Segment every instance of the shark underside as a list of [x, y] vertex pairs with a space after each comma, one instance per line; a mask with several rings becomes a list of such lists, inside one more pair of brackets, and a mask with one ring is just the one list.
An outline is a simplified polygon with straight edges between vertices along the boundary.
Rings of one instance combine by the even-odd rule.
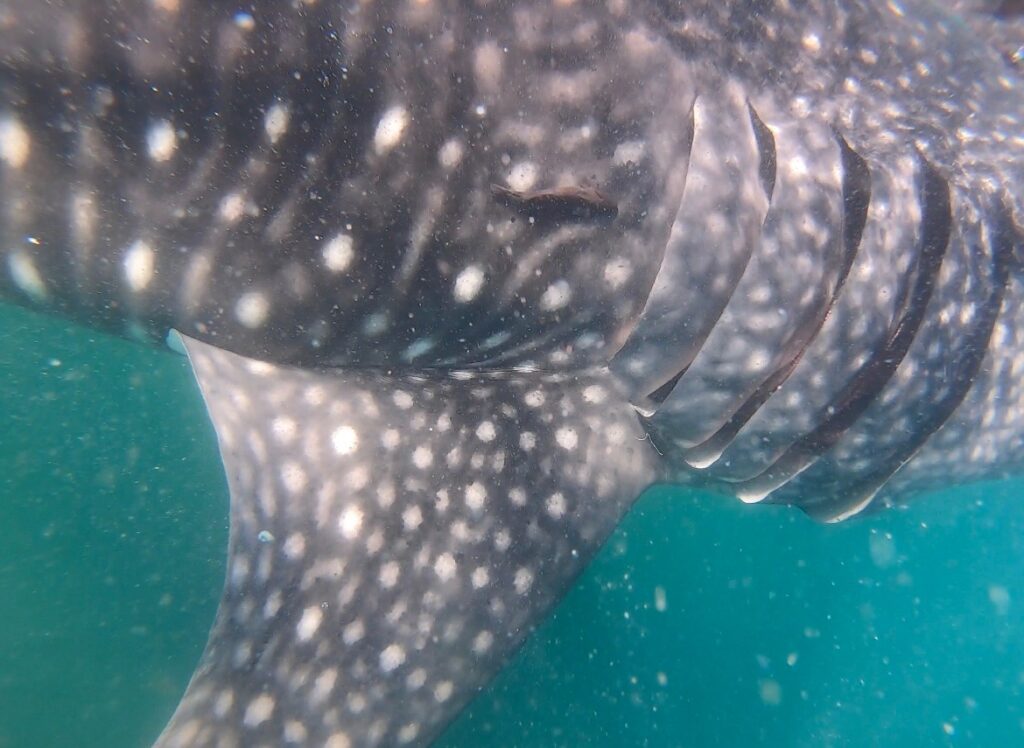
[[698, 486], [746, 501], [790, 504], [832, 522], [952, 483], [1016, 475], [1024, 464], [1024, 313], [1020, 278], [1024, 125], [1018, 66], [1006, 46], [982, 42], [964, 16], [929, 2], [672, 3], [264, 2], [9, 0], [0, 10], [0, 298], [128, 337], [186, 351], [216, 431], [231, 496], [230, 559], [221, 604], [205, 653], [159, 745], [426, 745], [489, 680], [567, 589], [645, 488], [658, 482]]

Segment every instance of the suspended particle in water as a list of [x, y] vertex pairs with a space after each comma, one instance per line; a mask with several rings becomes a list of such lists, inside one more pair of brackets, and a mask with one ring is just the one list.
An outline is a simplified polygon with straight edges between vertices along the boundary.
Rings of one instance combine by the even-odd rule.
[[659, 612], [665, 612], [667, 608], [667, 598], [665, 588], [659, 585], [655, 587], [654, 593], [655, 609]]

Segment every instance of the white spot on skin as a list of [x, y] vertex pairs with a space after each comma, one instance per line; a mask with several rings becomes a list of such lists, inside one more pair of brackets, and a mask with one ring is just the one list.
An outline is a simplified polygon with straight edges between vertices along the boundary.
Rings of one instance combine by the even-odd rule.
[[344, 537], [350, 540], [358, 536], [363, 524], [364, 516], [362, 510], [355, 506], [350, 506], [345, 509], [340, 518], [339, 523], [339, 527]]
[[297, 424], [293, 419], [282, 416], [275, 419], [272, 423], [271, 429], [276, 440], [280, 443], [286, 445], [290, 444], [294, 439], [297, 434]]
[[221, 692], [216, 699], [214, 706], [214, 713], [218, 716], [222, 718], [226, 716], [234, 704], [234, 693], [229, 689]]
[[620, 445], [624, 443], [628, 436], [626, 429], [619, 424], [615, 424], [607, 430], [606, 436], [610, 444], [616, 445]]
[[424, 470], [431, 466], [433, 459], [433, 452], [429, 447], [421, 446], [415, 449], [412, 456], [413, 464], [419, 469]]
[[545, 291], [541, 298], [540, 303], [541, 308], [546, 311], [556, 311], [566, 306], [570, 301], [572, 294], [569, 284], [564, 280], [559, 280], [549, 286]]
[[523, 432], [520, 436], [519, 442], [521, 448], [525, 451], [529, 451], [535, 448], [536, 444], [536, 436], [531, 432]]
[[623, 258], [616, 258], [609, 261], [605, 266], [603, 275], [605, 281], [613, 290], [617, 290], [629, 280], [632, 275], [633, 269], [631, 263], [627, 260]]
[[351, 427], [346, 425], [338, 428], [332, 433], [331, 439], [332, 445], [336, 453], [340, 455], [348, 455], [353, 453], [358, 446], [359, 440], [358, 433]]
[[199, 733], [202, 723], [197, 719], [190, 719], [175, 730], [175, 742], [181, 745], [192, 745]]
[[76, 189], [70, 205], [71, 221], [74, 237], [73, 241], [82, 246], [87, 246], [96, 241], [96, 230], [99, 216], [97, 212], [96, 197], [88, 191]]
[[381, 444], [388, 450], [393, 450], [401, 444], [401, 434], [395, 429], [388, 429], [381, 435]]
[[464, 146], [460, 140], [453, 138], [446, 141], [442, 146], [439, 152], [438, 157], [439, 163], [447, 170], [451, 170], [458, 166], [464, 154]]
[[415, 530], [421, 525], [423, 520], [422, 511], [419, 506], [414, 505], [405, 509], [402, 514], [403, 526], [407, 532], [411, 532]]
[[263, 325], [266, 321], [270, 311], [270, 304], [263, 293], [256, 291], [251, 291], [242, 295], [238, 300], [235, 306], [235, 315], [239, 322], [246, 327], [254, 329]]
[[487, 494], [486, 490], [482, 484], [477, 481], [467, 486], [465, 493], [465, 501], [467, 506], [474, 511], [478, 511], [482, 509], [486, 500]]
[[389, 326], [389, 322], [386, 315], [378, 312], [367, 317], [363, 325], [363, 334], [368, 337], [376, 337], [386, 332]]
[[39, 301], [47, 298], [48, 290], [33, 260], [27, 253], [19, 251], [12, 254], [8, 257], [8, 268], [13, 281], [21, 291], [34, 300]]
[[377, 154], [382, 155], [387, 153], [400, 143], [405, 130], [410, 122], [407, 110], [402, 105], [396, 105], [385, 111], [378, 123], [374, 136], [374, 147]]
[[527, 567], [521, 567], [516, 572], [514, 576], [513, 583], [515, 589], [518, 594], [522, 595], [529, 591], [533, 582], [533, 573]]
[[520, 487], [516, 487], [509, 490], [509, 499], [515, 506], [522, 507], [526, 505], [527, 498], [525, 490]]
[[276, 703], [273, 697], [268, 694], [261, 694], [253, 699], [247, 706], [243, 719], [243, 723], [248, 727], [256, 727], [270, 718], [273, 713]]
[[285, 723], [283, 732], [285, 740], [290, 743], [299, 744], [305, 744], [308, 738], [308, 732], [303, 724], [296, 720], [290, 720]]
[[367, 703], [365, 696], [359, 692], [348, 695], [348, 709], [354, 714], [360, 714], [366, 709]]
[[787, 162], [791, 173], [795, 177], [805, 177], [810, 173], [810, 169], [805, 159], [799, 155], [791, 157]]
[[353, 492], [361, 491], [366, 486], [369, 481], [369, 473], [365, 465], [359, 464], [345, 475], [345, 485]]
[[287, 106], [280, 103], [275, 103], [267, 112], [264, 118], [264, 129], [271, 144], [276, 144], [281, 137], [285, 134], [288, 128], [290, 119], [290, 112]]
[[473, 571], [471, 578], [472, 585], [476, 589], [480, 589], [488, 585], [490, 578], [488, 570], [486, 567], [479, 567]]
[[435, 561], [434, 568], [436, 575], [443, 581], [447, 581], [454, 577], [457, 570], [457, 563], [451, 553], [444, 552]]
[[619, 166], [625, 166], [630, 162], [639, 163], [644, 156], [646, 149], [646, 145], [644, 141], [636, 140], [631, 140], [618, 144], [613, 155], [613, 163]]
[[500, 46], [495, 41], [485, 41], [474, 49], [473, 62], [473, 68], [474, 76], [477, 86], [480, 90], [494, 93], [498, 91], [503, 77], [503, 70], [504, 54]]
[[414, 398], [407, 392], [398, 389], [393, 396], [393, 401], [397, 407], [403, 410], [408, 410], [414, 405]]
[[493, 634], [489, 631], [483, 630], [475, 637], [472, 645], [473, 651], [477, 654], [484, 654], [490, 649], [493, 644], [494, 638]]
[[246, 202], [244, 196], [237, 192], [232, 192], [223, 198], [219, 206], [219, 214], [222, 220], [228, 223], [234, 223], [241, 219], [245, 213], [246, 207]]
[[341, 732], [338, 732], [331, 735], [325, 743], [325, 748], [351, 748], [351, 741], [345, 733]]
[[155, 253], [148, 243], [141, 239], [134, 242], [127, 250], [123, 262], [125, 277], [131, 291], [137, 293], [142, 291], [151, 283], [155, 270]]
[[250, 567], [248, 559], [244, 557], [236, 557], [231, 570], [231, 581], [235, 586], [239, 586], [245, 581], [248, 576], [250, 571]]
[[361, 640], [365, 634], [365, 626], [362, 620], [357, 619], [345, 627], [342, 637], [345, 644], [350, 645], [354, 644]]
[[300, 465], [292, 461], [283, 464], [281, 468], [281, 477], [282, 483], [287, 491], [293, 495], [301, 492], [308, 485], [308, 478], [305, 472]]
[[5, 117], [0, 120], [0, 160], [10, 167], [16, 169], [21, 169], [28, 160], [31, 150], [31, 139], [25, 127], [16, 119], [9, 117]]
[[379, 658], [380, 666], [381, 670], [386, 673], [395, 670], [405, 662], [406, 656], [404, 649], [396, 644], [391, 644], [382, 651]]
[[213, 262], [206, 252], [200, 251], [193, 254], [189, 259], [180, 293], [186, 309], [191, 313], [195, 312], [206, 295], [206, 291], [213, 268]]
[[470, 265], [461, 271], [456, 278], [454, 285], [453, 294], [455, 301], [459, 303], [467, 303], [476, 298], [482, 289], [485, 279], [484, 273], [481, 268], [475, 265]]
[[379, 579], [381, 586], [387, 589], [393, 588], [397, 584], [400, 574], [400, 567], [398, 563], [394, 561], [389, 561], [382, 566], [379, 575]]
[[172, 158], [177, 148], [177, 136], [171, 123], [166, 120], [160, 120], [151, 124], [146, 137], [147, 151], [150, 158], [154, 161], [160, 163], [166, 162]]
[[528, 407], [535, 408], [542, 406], [546, 400], [544, 392], [540, 390], [532, 390], [524, 395], [524, 401]]
[[376, 498], [379, 506], [384, 509], [388, 509], [393, 503], [395, 499], [395, 489], [394, 484], [387, 480], [382, 480], [377, 486]]
[[422, 668], [418, 668], [411, 673], [410, 673], [406, 680], [407, 687], [413, 690], [420, 688], [425, 684], [427, 675], [425, 670]]
[[494, 424], [490, 421], [484, 421], [477, 427], [476, 434], [477, 438], [486, 443], [488, 443], [494, 440], [497, 433]]
[[802, 39], [802, 44], [805, 50], [812, 54], [817, 54], [821, 49], [821, 42], [819, 36], [814, 33], [806, 33]]
[[401, 744], [407, 744], [413, 741], [418, 736], [420, 728], [417, 723], [410, 723], [403, 726], [398, 732], [397, 737]]
[[555, 434], [555, 439], [559, 446], [566, 450], [572, 450], [576, 448], [578, 444], [578, 434], [575, 428], [568, 427], [564, 427], [557, 430]]
[[451, 536], [460, 543], [468, 542], [470, 538], [470, 533], [468, 525], [463, 520], [458, 520], [453, 522], [451, 528]]
[[567, 503], [564, 496], [561, 492], [556, 492], [549, 497], [546, 502], [546, 512], [554, 519], [560, 519], [565, 516], [567, 509]]
[[306, 547], [306, 541], [304, 536], [300, 533], [293, 533], [286, 541], [283, 550], [284, 554], [289, 558], [293, 560], [299, 559], [305, 555]]
[[319, 606], [314, 605], [306, 608], [303, 613], [296, 627], [297, 638], [301, 642], [309, 641], [314, 635], [319, 628], [323, 619], [323, 612]]
[[321, 253], [325, 267], [333, 273], [339, 273], [345, 271], [351, 264], [355, 256], [354, 243], [352, 237], [346, 234], [338, 234], [327, 241], [322, 248]]
[[512, 190], [519, 191], [526, 191], [532, 189], [536, 183], [538, 176], [538, 169], [535, 163], [529, 162], [520, 162], [512, 167], [507, 178], [508, 185]]
[[875, 65], [878, 61], [879, 58], [877, 53], [873, 50], [869, 49], [862, 49], [859, 54], [860, 59], [868, 65]]
[[448, 700], [452, 695], [454, 688], [454, 684], [450, 681], [445, 680], [437, 684], [434, 689], [434, 698], [438, 703], [442, 703]]

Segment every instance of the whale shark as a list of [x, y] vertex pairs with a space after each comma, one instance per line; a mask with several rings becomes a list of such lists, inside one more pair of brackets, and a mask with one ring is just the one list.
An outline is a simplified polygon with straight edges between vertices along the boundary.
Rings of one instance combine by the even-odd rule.
[[227, 578], [205, 652], [158, 746], [299, 745], [428, 745], [498, 671], [568, 589], [639, 496], [654, 483], [697, 487], [745, 502], [791, 505], [826, 523], [884, 509], [942, 486], [1018, 475], [1024, 462], [1020, 179], [1024, 112], [1012, 48], [983, 39], [968, 14], [923, 0], [724, 3], [688, 2], [254, 2], [10, 0], [0, 7], [0, 299], [188, 356], [218, 442], [231, 499]]

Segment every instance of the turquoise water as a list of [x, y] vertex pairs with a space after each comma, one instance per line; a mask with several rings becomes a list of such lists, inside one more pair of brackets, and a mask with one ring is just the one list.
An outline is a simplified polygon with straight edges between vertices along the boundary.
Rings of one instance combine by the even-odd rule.
[[[837, 526], [816, 525], [794, 510], [740, 506], [717, 497], [658, 488], [645, 495], [555, 614], [443, 738], [441, 746], [904, 746], [1021, 744], [1024, 740], [1024, 522], [1020, 482], [948, 490], [902, 511]], [[152, 740], [172, 710], [202, 649], [219, 593], [227, 533], [227, 497], [213, 436], [184, 360], [4, 307], [0, 313], [0, 594], [0, 746], [141, 746]]]

